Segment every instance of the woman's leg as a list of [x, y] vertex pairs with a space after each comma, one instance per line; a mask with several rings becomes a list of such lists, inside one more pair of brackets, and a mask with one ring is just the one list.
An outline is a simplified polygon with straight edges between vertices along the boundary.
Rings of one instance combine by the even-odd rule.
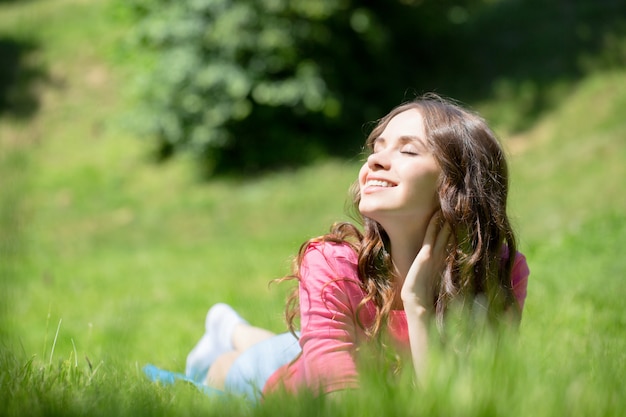
[[233, 364], [241, 354], [243, 352], [236, 351], [232, 351], [219, 356], [210, 367], [206, 378], [205, 385], [220, 390], [224, 391], [226, 377]]
[[185, 374], [192, 379], [198, 382], [202, 382], [206, 379], [207, 371], [215, 360], [220, 356], [225, 353], [235, 350], [233, 343], [233, 337], [234, 329], [241, 323], [248, 324], [240, 315], [229, 306], [223, 303], [219, 303], [211, 307], [207, 314], [205, 325], [205, 333], [187, 357]]
[[294, 360], [301, 352], [300, 346], [297, 337], [289, 333], [283, 333], [259, 341], [243, 352], [225, 356], [219, 359], [210, 376], [212, 387], [222, 387], [226, 391], [230, 393], [243, 396], [253, 402], [260, 400], [262, 392], [268, 380], [278, 369]]
[[260, 342], [275, 336], [275, 333], [269, 331], [258, 327], [251, 326], [246, 323], [238, 323], [233, 330], [231, 342], [234, 350], [223, 354], [217, 357], [209, 368], [206, 380], [206, 384], [211, 387], [222, 390], [224, 389], [224, 382], [233, 364], [239, 356], [253, 346]]
[[242, 352], [259, 342], [271, 338], [276, 334], [268, 330], [250, 325], [246, 323], [241, 323], [236, 325], [232, 334], [231, 341], [233, 346], [236, 351]]

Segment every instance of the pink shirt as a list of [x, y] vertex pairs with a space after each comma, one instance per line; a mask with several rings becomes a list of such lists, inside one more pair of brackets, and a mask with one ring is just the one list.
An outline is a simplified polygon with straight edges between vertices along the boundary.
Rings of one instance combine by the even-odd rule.
[[[292, 363], [282, 367], [269, 378], [263, 390], [266, 394], [282, 386], [291, 393], [305, 387], [316, 392], [329, 392], [358, 386], [358, 380], [356, 364], [356, 347], [367, 338], [361, 326], [368, 327], [373, 323], [375, 310], [372, 302], [367, 304], [361, 309], [357, 320], [357, 308], [364, 296], [357, 273], [357, 255], [348, 244], [321, 242], [310, 244], [305, 253], [300, 270], [299, 294], [301, 315], [301, 332], [299, 342], [303, 353]], [[514, 294], [521, 308], [523, 308], [529, 272], [524, 255], [517, 253], [511, 276]], [[409, 343], [406, 316], [403, 310], [391, 311], [388, 325], [390, 333], [400, 344], [408, 347]]]

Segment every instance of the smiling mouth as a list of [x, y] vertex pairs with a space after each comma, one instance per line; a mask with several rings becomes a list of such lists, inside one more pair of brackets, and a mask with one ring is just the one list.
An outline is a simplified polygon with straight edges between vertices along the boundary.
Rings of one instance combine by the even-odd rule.
[[396, 185], [387, 181], [379, 180], [375, 180], [374, 179], [366, 181], [365, 186], [368, 187], [385, 187], [383, 188], [395, 187]]

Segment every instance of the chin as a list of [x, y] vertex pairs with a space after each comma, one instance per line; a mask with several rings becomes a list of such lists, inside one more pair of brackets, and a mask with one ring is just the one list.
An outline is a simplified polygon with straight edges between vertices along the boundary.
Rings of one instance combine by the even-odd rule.
[[362, 203], [360, 205], [359, 203], [358, 210], [359, 212], [362, 216], [371, 218], [371, 217], [375, 212], [375, 210], [373, 210]]
[[365, 208], [363, 208], [359, 207], [359, 211], [362, 217], [367, 218], [376, 222], [380, 223], [382, 218], [384, 217], [380, 214], [382, 214], [382, 210], [376, 210]]

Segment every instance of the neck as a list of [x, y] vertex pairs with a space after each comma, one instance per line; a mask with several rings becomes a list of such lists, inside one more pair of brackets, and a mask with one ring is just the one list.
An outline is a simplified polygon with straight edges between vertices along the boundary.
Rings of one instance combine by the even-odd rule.
[[396, 270], [396, 286], [398, 295], [410, 268], [414, 261], [423, 244], [427, 221], [423, 224], [419, 224], [412, 228], [406, 227], [406, 223], [395, 228], [384, 228], [390, 240], [390, 252], [392, 260]]
[[394, 284], [394, 299], [392, 307], [393, 310], [404, 310], [404, 304], [401, 298], [401, 290], [409, 270], [422, 245], [423, 240], [423, 236], [411, 239], [408, 234], [388, 234], [390, 239], [391, 258], [395, 269]]

